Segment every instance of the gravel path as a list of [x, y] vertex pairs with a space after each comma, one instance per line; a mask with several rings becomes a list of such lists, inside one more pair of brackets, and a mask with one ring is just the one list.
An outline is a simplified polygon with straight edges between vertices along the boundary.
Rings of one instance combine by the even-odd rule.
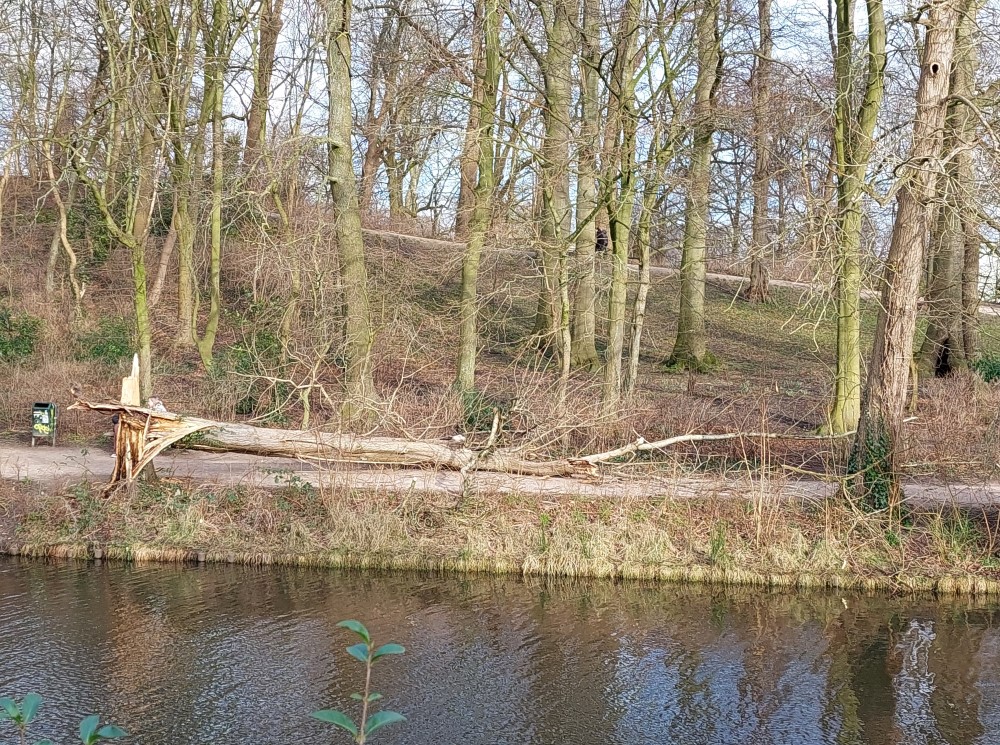
[[[459, 496], [462, 492], [462, 478], [458, 472], [392, 468], [361, 468], [340, 464], [321, 469], [312, 464], [289, 459], [267, 458], [240, 454], [169, 450], [156, 460], [157, 474], [190, 480], [198, 484], [274, 487], [303, 481], [319, 487], [428, 492]], [[545, 497], [589, 499], [600, 498], [640, 499], [653, 496], [686, 499], [715, 497], [752, 498], [764, 492], [773, 500], [822, 500], [835, 494], [834, 485], [816, 480], [782, 479], [765, 482], [747, 477], [737, 478], [690, 477], [620, 478], [610, 475], [597, 479], [540, 478], [481, 472], [470, 481], [473, 487], [491, 492], [533, 494]], [[0, 479], [29, 480], [54, 490], [79, 481], [106, 482], [111, 474], [114, 459], [104, 448], [34, 447], [0, 441]], [[918, 506], [960, 505], [969, 507], [1000, 506], [1000, 484], [961, 485], [914, 482], [906, 485], [907, 500]]]

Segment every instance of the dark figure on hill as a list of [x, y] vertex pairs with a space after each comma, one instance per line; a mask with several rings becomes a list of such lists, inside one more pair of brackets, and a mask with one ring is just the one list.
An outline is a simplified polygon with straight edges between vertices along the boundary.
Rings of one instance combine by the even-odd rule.
[[606, 253], [609, 245], [609, 239], [607, 231], [600, 227], [596, 229], [596, 234], [595, 253]]

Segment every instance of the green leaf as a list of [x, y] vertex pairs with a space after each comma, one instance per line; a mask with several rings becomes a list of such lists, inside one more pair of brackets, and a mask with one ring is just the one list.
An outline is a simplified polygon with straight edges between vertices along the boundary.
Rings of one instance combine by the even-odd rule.
[[383, 698], [382, 694], [377, 692], [369, 693], [368, 700], [369, 703], [377, 701]]
[[0, 706], [3, 710], [0, 714], [0, 719], [15, 719], [20, 715], [20, 711], [13, 699], [6, 697], [2, 697], [0, 700]]
[[363, 697], [361, 693], [356, 692], [349, 695], [352, 700], [359, 701], [363, 701]]
[[95, 735], [99, 722], [99, 715], [91, 715], [82, 720], [79, 727], [79, 735], [81, 742], [85, 745], [91, 745], [96, 739]]
[[384, 645], [383, 645], [376, 650], [372, 656], [372, 660], [373, 662], [383, 656], [390, 655], [400, 655], [405, 653], [405, 648], [401, 645], [394, 643], [389, 643]]
[[368, 630], [363, 624], [355, 620], [344, 620], [337, 624], [338, 627], [345, 628], [353, 632], [363, 639], [366, 643], [371, 644], [371, 638]]
[[395, 723], [406, 721], [404, 716], [394, 711], [379, 711], [371, 716], [368, 720], [365, 727], [365, 734], [366, 738], [378, 729], [384, 726]]
[[21, 708], [24, 724], [30, 723], [36, 716], [38, 709], [42, 702], [42, 697], [36, 693], [29, 693], [24, 698], [22, 702]]
[[108, 724], [100, 728], [97, 733], [99, 738], [108, 739], [119, 739], [127, 736], [126, 732], [120, 728], [112, 724]]
[[321, 710], [312, 713], [311, 716], [316, 719], [328, 723], [333, 724], [345, 730], [357, 738], [358, 732], [357, 727], [351, 718], [339, 711], [335, 710]]
[[53, 745], [52, 741], [47, 739], [45, 740], [39, 741], [34, 745]]
[[369, 649], [368, 645], [364, 643], [359, 643], [347, 648], [347, 652], [352, 656], [364, 663], [367, 663], [368, 659]]

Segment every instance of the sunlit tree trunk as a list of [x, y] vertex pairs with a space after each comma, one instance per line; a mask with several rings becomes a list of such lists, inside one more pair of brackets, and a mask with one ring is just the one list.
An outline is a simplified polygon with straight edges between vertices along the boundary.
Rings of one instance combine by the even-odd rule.
[[753, 177], [753, 198], [751, 240], [751, 263], [747, 299], [751, 302], [760, 303], [769, 301], [769, 279], [766, 259], [767, 247], [770, 242], [768, 234], [771, 173], [771, 136], [768, 129], [772, 127], [770, 98], [773, 43], [771, 31], [771, 0], [758, 0], [759, 41], [751, 85], [753, 104], [754, 148], [755, 159]]
[[[971, 339], [966, 328], [975, 325], [977, 318], [968, 316], [969, 272], [967, 257], [971, 254], [975, 261], [974, 277], [976, 306], [978, 302], [979, 229], [975, 196], [975, 169], [974, 158], [976, 115], [969, 107], [973, 92], [977, 57], [976, 42], [974, 38], [976, 2], [964, 2], [956, 40], [955, 62], [951, 74], [950, 92], [944, 136], [944, 146], [947, 156], [943, 177], [938, 180], [937, 214], [929, 245], [931, 271], [926, 292], [929, 319], [927, 331], [919, 354], [923, 369], [931, 374], [945, 375], [955, 369], [966, 368], [976, 357], [974, 331]], [[970, 353], [965, 348], [970, 340]]]
[[[480, 259], [485, 236], [490, 224], [491, 204], [495, 186], [493, 137], [500, 72], [499, 0], [481, 0], [476, 14], [481, 17], [483, 59], [478, 86], [483, 94], [475, 105], [480, 109], [476, 119], [481, 127], [474, 137], [479, 151], [477, 167], [478, 177], [476, 186], [462, 271], [459, 355], [456, 388], [463, 393], [472, 390], [475, 385], [475, 374], [479, 340], [477, 323], [478, 305], [477, 285]], [[480, 45], [478, 38], [474, 43]]]
[[675, 368], [702, 369], [706, 362], [705, 305], [705, 286], [707, 249], [706, 242], [709, 211], [709, 196], [714, 130], [714, 97], [719, 78], [720, 42], [718, 24], [719, 0], [704, 0], [698, 7], [696, 25], [698, 68], [694, 94], [693, 143], [688, 176], [688, 191], [685, 202], [685, 224], [682, 248], [680, 306], [676, 340], [668, 365]]
[[376, 397], [372, 372], [371, 348], [374, 338], [370, 315], [368, 281], [357, 191], [352, 159], [352, 149], [350, 1], [329, 0], [326, 5], [326, 29], [325, 48], [328, 92], [327, 149], [328, 171], [327, 182], [334, 219], [345, 314], [345, 402], [341, 412], [345, 419], [354, 419]]
[[828, 428], [830, 432], [840, 434], [855, 430], [860, 415], [861, 385], [860, 315], [862, 199], [867, 168], [872, 148], [872, 137], [883, 98], [883, 79], [886, 60], [886, 32], [882, 0], [867, 0], [868, 20], [867, 74], [862, 102], [856, 114], [852, 111], [854, 98], [853, 47], [853, 0], [836, 0], [837, 37], [834, 73], [837, 95], [835, 104], [833, 146], [837, 177], [837, 343], [835, 393]]
[[627, 303], [628, 258], [632, 227], [632, 214], [635, 192], [637, 114], [635, 104], [635, 55], [638, 43], [638, 23], [641, 5], [639, 0], [625, 0], [615, 43], [615, 57], [611, 72], [605, 147], [608, 157], [603, 178], [609, 215], [609, 227], [612, 268], [608, 302], [608, 338], [602, 384], [602, 413], [609, 416], [617, 410], [622, 391], [622, 355], [624, 351]]
[[596, 348], [595, 265], [596, 226], [593, 213], [597, 207], [597, 161], [599, 128], [600, 4], [597, 0], [584, 0], [580, 63], [580, 118], [577, 163], [577, 191], [576, 214], [577, 224], [576, 257], [578, 272], [573, 305], [571, 365], [595, 372], [601, 364]]
[[918, 292], [922, 269], [924, 237], [928, 227], [942, 148], [942, 137], [958, 17], [957, 0], [936, 0], [930, 4], [927, 33], [922, 58], [911, 156], [904, 165], [893, 232], [883, 278], [882, 294], [871, 364], [864, 394], [864, 404], [851, 458], [855, 494], [868, 509], [898, 509], [902, 497], [898, 457], [903, 448], [903, 416], [908, 396], [908, 379], [912, 357]]

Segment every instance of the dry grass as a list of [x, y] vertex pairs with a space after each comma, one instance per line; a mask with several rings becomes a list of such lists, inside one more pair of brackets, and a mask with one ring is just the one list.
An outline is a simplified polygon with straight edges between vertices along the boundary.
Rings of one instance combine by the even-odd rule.
[[780, 499], [781, 481], [750, 484], [746, 500], [708, 496], [698, 501], [673, 499], [551, 500], [529, 495], [472, 494], [457, 505], [449, 498], [417, 493], [358, 493], [331, 486], [316, 489], [291, 478], [274, 491], [245, 488], [209, 488], [173, 481], [141, 486], [103, 501], [85, 484], [61, 494], [46, 494], [8, 483], [0, 494], [0, 544], [9, 553], [146, 560], [306, 564], [320, 566], [441, 569], [533, 575], [705, 581], [766, 586], [823, 586], [983, 594], [1000, 593], [1000, 566], [997, 515], [974, 515], [950, 509], [913, 513], [900, 525], [888, 524], [882, 516], [857, 513], [841, 500], [796, 504]]

